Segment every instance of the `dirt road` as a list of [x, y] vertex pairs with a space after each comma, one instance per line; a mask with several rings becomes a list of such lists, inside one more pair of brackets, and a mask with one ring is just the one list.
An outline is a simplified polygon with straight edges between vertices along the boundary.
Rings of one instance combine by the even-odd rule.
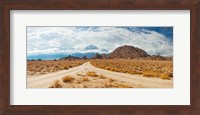
[[145, 87], [156, 88], [172, 88], [173, 86], [173, 80], [165, 80], [158, 78], [153, 78], [143, 77], [139, 75], [134, 75], [123, 73], [115, 72], [102, 69], [95, 67], [88, 62], [85, 63], [77, 67], [72, 68], [68, 70], [65, 70], [52, 73], [42, 75], [33, 77], [28, 77], [27, 80], [27, 88], [47, 88], [51, 85], [53, 81], [61, 79], [66, 75], [75, 75], [78, 73], [86, 73], [89, 71], [94, 71], [98, 74], [101, 74], [108, 78], [110, 78], [121, 81], [125, 82], [130, 83], [141, 85]]

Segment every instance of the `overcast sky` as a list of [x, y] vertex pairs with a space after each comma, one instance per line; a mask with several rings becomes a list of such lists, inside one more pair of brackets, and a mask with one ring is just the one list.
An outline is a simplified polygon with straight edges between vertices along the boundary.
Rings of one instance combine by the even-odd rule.
[[116, 48], [123, 45], [131, 45], [140, 48], [144, 50], [150, 54], [155, 54], [159, 53], [165, 56], [172, 56], [173, 52], [173, 27], [27, 27], [27, 55], [49, 54], [64, 53], [68, 53], [83, 52], [83, 49], [89, 45], [94, 45], [101, 49], [106, 49], [112, 52]]

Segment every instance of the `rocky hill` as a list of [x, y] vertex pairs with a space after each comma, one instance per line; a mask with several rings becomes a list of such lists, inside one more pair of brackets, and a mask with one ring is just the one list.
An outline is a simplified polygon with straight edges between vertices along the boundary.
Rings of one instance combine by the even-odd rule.
[[68, 55], [67, 57], [60, 58], [60, 60], [72, 60], [81, 59], [79, 57], [75, 57], [75, 56]]
[[110, 53], [109, 58], [113, 59], [114, 58], [130, 59], [131, 59], [143, 57], [147, 57], [148, 55], [145, 51], [139, 48], [127, 45], [125, 45], [120, 47], [119, 47], [114, 50], [114, 51]]
[[96, 53], [93, 58], [94, 59], [108, 59], [108, 56], [104, 53], [102, 54]]

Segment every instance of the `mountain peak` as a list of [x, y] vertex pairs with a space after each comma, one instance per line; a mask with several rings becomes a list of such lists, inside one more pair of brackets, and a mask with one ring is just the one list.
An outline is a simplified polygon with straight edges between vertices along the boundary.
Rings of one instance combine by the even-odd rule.
[[86, 47], [85, 50], [92, 50], [97, 49], [99, 48], [93, 45], [90, 45]]

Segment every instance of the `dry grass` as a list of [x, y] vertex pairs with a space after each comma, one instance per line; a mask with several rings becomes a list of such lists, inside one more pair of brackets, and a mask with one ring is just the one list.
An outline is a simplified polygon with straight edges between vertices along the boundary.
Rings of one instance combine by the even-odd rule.
[[65, 69], [69, 69], [69, 67], [67, 66], [62, 67]]
[[169, 75], [167, 74], [161, 74], [160, 78], [165, 79], [170, 79]]
[[63, 77], [62, 80], [63, 82], [67, 83], [73, 81], [75, 79], [73, 77], [68, 75], [68, 76]]
[[99, 76], [97, 77], [92, 77], [87, 75], [88, 72], [84, 73], [80, 74], [83, 75], [84, 75], [84, 77], [80, 76], [76, 76], [78, 75], [76, 74], [73, 76], [67, 76], [63, 77], [59, 82], [57, 79], [51, 87], [52, 88], [56, 87], [59, 88], [59, 87], [66, 88], [134, 88], [143, 87], [141, 84], [140, 86], [129, 83], [128, 83], [114, 79], [107, 77], [101, 74], [97, 74], [97, 73], [92, 71], [93, 72], [89, 72], [90, 74], [94, 75], [94, 72], [95, 74], [95, 76]]
[[[136, 74], [141, 75], [147, 77], [156, 77], [165, 78], [162, 74], [164, 73], [170, 77], [173, 77], [173, 65], [172, 61], [158, 60], [153, 60], [135, 59], [100, 59], [102, 60], [95, 59], [97, 60], [92, 60], [91, 63], [93, 65], [100, 68], [112, 71], [126, 73], [132, 74]], [[167, 77], [166, 79], [168, 79]]]
[[121, 88], [131, 88], [131, 86], [127, 84], [122, 84], [118, 86]]
[[80, 74], [82, 73], [77, 73], [77, 76], [81, 76], [84, 77], [86, 75]]
[[60, 82], [58, 81], [60, 80], [55, 80], [53, 84], [51, 84], [53, 85], [49, 87], [51, 88], [62, 88], [62, 86]]
[[159, 77], [159, 74], [155, 72], [143, 72], [142, 76], [143, 75], [145, 77]]
[[89, 81], [89, 78], [88, 77], [84, 77], [83, 76], [82, 81]]
[[115, 80], [111, 78], [107, 79], [110, 81], [108, 82], [114, 82]]
[[95, 73], [97, 72], [92, 71], [88, 71], [87, 74], [89, 76], [93, 77], [97, 77], [99, 76]]
[[173, 77], [173, 73], [168, 73], [169, 78], [170, 77]]
[[52, 72], [55, 72], [61, 70], [70, 69], [70, 68], [78, 66], [88, 61], [86, 60], [71, 60], [73, 61], [65, 60], [59, 60], [55, 61], [51, 60], [44, 60], [42, 61], [27, 61], [27, 74], [30, 75], [37, 75], [44, 74]]
[[103, 79], [107, 78], [105, 76], [101, 74], [102, 75], [98, 75], [99, 78]]
[[125, 83], [120, 83], [122, 84], [116, 84], [112, 85], [112, 87], [123, 88], [131, 88], [133, 87], [129, 84]]

